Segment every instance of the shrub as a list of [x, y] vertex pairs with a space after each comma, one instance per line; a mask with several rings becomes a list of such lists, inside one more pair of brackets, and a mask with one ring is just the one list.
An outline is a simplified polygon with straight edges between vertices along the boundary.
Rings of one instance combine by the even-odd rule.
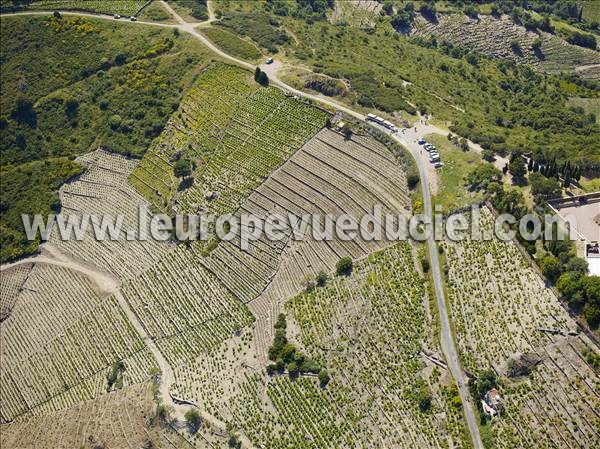
[[175, 176], [179, 178], [183, 178], [187, 177], [191, 175], [192, 169], [191, 162], [185, 158], [181, 158], [175, 163], [174, 168], [174, 172]]
[[201, 417], [197, 410], [191, 409], [186, 412], [184, 416], [188, 427], [191, 433], [195, 433], [199, 430], [201, 422]]
[[329, 382], [330, 381], [330, 377], [328, 371], [325, 369], [321, 369], [318, 375], [319, 380], [321, 387], [325, 387]]
[[328, 279], [328, 275], [323, 271], [321, 271], [317, 274], [316, 279], [316, 283], [318, 287], [323, 287], [326, 283]]
[[353, 266], [353, 262], [351, 258], [352, 257], [347, 256], [343, 257], [337, 262], [336, 267], [336, 273], [339, 275], [348, 275], [352, 272]]

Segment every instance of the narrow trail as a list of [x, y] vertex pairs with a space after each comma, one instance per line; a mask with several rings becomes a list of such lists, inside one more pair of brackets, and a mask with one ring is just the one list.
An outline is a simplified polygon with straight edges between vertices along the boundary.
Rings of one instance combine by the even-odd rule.
[[117, 277], [110, 273], [100, 270], [94, 265], [78, 259], [68, 254], [62, 252], [50, 243], [44, 243], [40, 248], [40, 253], [11, 263], [5, 264], [0, 266], [0, 272], [7, 270], [20, 265], [38, 263], [59, 266], [75, 271], [84, 275], [90, 280], [98, 293], [102, 297], [108, 296], [118, 290], [119, 286], [119, 281]]
[[[428, 242], [428, 247], [435, 290], [437, 306], [442, 329], [441, 336], [441, 346], [449, 368], [457, 383], [470, 436], [474, 449], [484, 449], [466, 381], [466, 377], [459, 360], [453, 337], [445, 299], [436, 243], [432, 234]], [[179, 29], [191, 35], [200, 41], [213, 52], [225, 60], [241, 67], [253, 71], [256, 66], [225, 53], [204, 36], [195, 30], [195, 27], [209, 23], [214, 20], [211, 1], [207, 2], [209, 14], [208, 21], [200, 23], [187, 23], [165, 0], [160, 0], [165, 9], [177, 20], [178, 24], [164, 24], [143, 21], [127, 22], [133, 25], [148, 25]], [[322, 95], [310, 94], [291, 87], [279, 79], [277, 75], [282, 66], [278, 60], [271, 64], [263, 64], [259, 67], [268, 75], [270, 84], [294, 94], [334, 108], [362, 121], [366, 120], [365, 116], [347, 106]], [[432, 219], [432, 202], [428, 174], [417, 143], [400, 135], [388, 133], [391, 138], [409, 149], [416, 162], [420, 174], [425, 214]], [[152, 342], [157, 358], [164, 372], [161, 384], [161, 395], [166, 404], [172, 405], [178, 417], [190, 408], [175, 404], [168, 391], [168, 380], [173, 378], [173, 371], [158, 349]], [[115, 20], [112, 16], [61, 11], [61, 14], [85, 16], [110, 20]], [[151, 340], [123, 298], [125, 312], [131, 312], [141, 328], [140, 335]], [[50, 12], [19, 12], [1, 15], [48, 15]], [[447, 134], [446, 130], [428, 124], [427, 130], [440, 134]], [[241, 435], [242, 444], [246, 447], [253, 447], [245, 436]], [[209, 415], [207, 421], [216, 423], [216, 418]], [[114, 294], [122, 297], [119, 291]]]

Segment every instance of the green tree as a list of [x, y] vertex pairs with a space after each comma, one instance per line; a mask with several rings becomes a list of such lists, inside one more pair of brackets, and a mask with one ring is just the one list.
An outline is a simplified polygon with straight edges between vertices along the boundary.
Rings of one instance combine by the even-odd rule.
[[352, 136], [353, 132], [351, 126], [347, 123], [345, 123], [342, 128], [342, 130], [341, 130], [344, 135], [346, 139], [350, 139]]
[[198, 411], [194, 409], [190, 409], [185, 413], [184, 417], [186, 421], [190, 433], [195, 433], [199, 430], [201, 423], [201, 419], [200, 415]]
[[346, 256], [344, 257], [343, 257], [337, 262], [336, 267], [336, 273], [339, 275], [348, 275], [352, 272], [353, 266], [353, 262], [351, 258], [352, 257]]
[[192, 171], [192, 166], [190, 160], [182, 157], [175, 163], [174, 168], [174, 173], [176, 177], [181, 178], [185, 178], [191, 175]]
[[327, 370], [325, 369], [321, 369], [318, 375], [318, 377], [321, 387], [325, 387], [330, 381], [330, 376]]
[[526, 165], [524, 159], [519, 155], [515, 155], [512, 159], [509, 164], [509, 171], [514, 178], [519, 179], [523, 179], [526, 174]]
[[323, 271], [321, 271], [317, 274], [316, 278], [316, 282], [318, 287], [323, 287], [326, 283], [328, 279], [328, 274]]
[[259, 84], [265, 87], [268, 86], [269, 82], [269, 79], [267, 74], [263, 71], [261, 71], [258, 77], [258, 80], [257, 80]]
[[559, 261], [553, 255], [547, 254], [541, 259], [540, 264], [540, 268], [544, 276], [554, 284], [558, 279], [561, 274], [561, 267]]
[[475, 190], [481, 189], [486, 190], [490, 182], [499, 182], [502, 178], [502, 172], [492, 164], [486, 163], [474, 167], [469, 173], [466, 178], [466, 184]]

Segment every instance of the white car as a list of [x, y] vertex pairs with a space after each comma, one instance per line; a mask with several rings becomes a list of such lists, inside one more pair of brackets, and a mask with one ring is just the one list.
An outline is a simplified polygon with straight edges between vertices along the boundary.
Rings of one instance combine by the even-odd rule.
[[433, 164], [435, 168], [440, 168], [444, 165], [441, 161], [437, 161], [439, 162], [436, 162]]
[[131, 16], [130, 19], [130, 21], [137, 21], [137, 18], [135, 16]]
[[122, 17], [118, 14], [115, 14], [114, 17], [114, 19], [119, 19]]

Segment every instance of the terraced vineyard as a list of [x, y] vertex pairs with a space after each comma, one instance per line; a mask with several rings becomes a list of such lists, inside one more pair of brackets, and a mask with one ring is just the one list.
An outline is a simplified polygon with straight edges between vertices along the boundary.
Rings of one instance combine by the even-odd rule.
[[[132, 185], [160, 210], [174, 210], [182, 212], [196, 212], [200, 210], [215, 214], [233, 213], [243, 201], [266, 177], [324, 125], [326, 114], [316, 108], [285, 96], [280, 90], [273, 88], [262, 88], [252, 81], [248, 73], [240, 69], [218, 63], [206, 71], [185, 97], [178, 110], [171, 119], [162, 135], [156, 140], [130, 178]], [[195, 160], [197, 165], [192, 186], [178, 191], [180, 184], [173, 174], [173, 162], [178, 157], [186, 157]]]
[[4, 321], [10, 314], [15, 304], [23, 285], [30, 273], [33, 264], [23, 264], [4, 271], [0, 272], [0, 322]]
[[[524, 447], [588, 447], [589, 443], [600, 439], [600, 377], [586, 358], [587, 352], [599, 352], [585, 334], [578, 334], [576, 324], [561, 306], [553, 292], [545, 286], [541, 276], [533, 270], [514, 243], [505, 243], [498, 240], [482, 241], [465, 240], [459, 243], [446, 242], [444, 246], [448, 269], [448, 296], [461, 355], [466, 369], [476, 373], [490, 367], [503, 376], [500, 392], [507, 410], [501, 418], [492, 420], [491, 427], [497, 448]], [[507, 377], [508, 368], [523, 354], [528, 354], [541, 361], [528, 377], [513, 379]], [[482, 211], [481, 229], [491, 233], [494, 215], [485, 207]]]
[[100, 447], [142, 447], [146, 446], [190, 449], [194, 447], [169, 427], [160, 427], [154, 423], [154, 418], [156, 405], [153, 396], [152, 384], [146, 382], [104, 395], [94, 400], [83, 402], [63, 411], [55, 412], [23, 422], [0, 425], [0, 446], [23, 449], [68, 449], [77, 448], [92, 449]]
[[57, 10], [74, 10], [85, 11], [109, 14], [118, 14], [128, 16], [134, 15], [146, 2], [146, 0], [35, 0], [28, 5], [28, 9]]
[[182, 246], [164, 258], [152, 268], [123, 286], [123, 295], [137, 315], [149, 335], [155, 340], [160, 350], [172, 366], [176, 366], [195, 356], [201, 351], [206, 351], [218, 345], [238, 330], [252, 322], [252, 317], [246, 307], [233, 296], [207, 271], [197, 261], [199, 255], [192, 250]]
[[116, 361], [123, 360], [126, 368], [123, 374], [123, 385], [139, 382], [148, 378], [150, 370], [154, 367], [154, 360], [144, 344], [129, 322], [113, 296], [104, 299], [97, 295], [87, 277], [69, 269], [52, 265], [35, 264], [22, 288], [10, 316], [3, 322], [0, 337], [3, 374], [0, 392], [0, 416], [4, 421], [14, 419], [26, 414], [36, 415], [62, 409], [82, 400], [93, 398], [106, 390], [106, 375]]
[[[174, 390], [178, 396], [194, 401], [245, 434], [258, 446], [265, 444], [273, 448], [371, 447], [375, 444], [380, 447], [463, 447], [466, 443], [460, 408], [454, 405], [456, 391], [447, 372], [419, 355], [422, 350], [436, 350], [436, 343], [431, 337], [427, 295], [424, 280], [414, 268], [413, 250], [409, 244], [403, 243], [370, 256], [356, 265], [351, 277], [337, 277], [313, 292], [299, 295], [288, 302], [288, 336], [326, 367], [332, 379], [325, 388], [320, 388], [316, 378], [304, 375], [294, 382], [286, 376], [267, 377], [264, 366], [255, 359], [255, 342], [247, 330], [211, 353], [200, 356], [195, 362], [176, 370], [177, 383]], [[431, 398], [431, 404], [418, 408], [422, 397]]]
[[[577, 71], [580, 75], [591, 78], [598, 78], [598, 64], [600, 64], [600, 53], [592, 50], [569, 44], [557, 36], [545, 32], [535, 33], [515, 24], [507, 15], [497, 20], [491, 16], [481, 16], [476, 20], [462, 14], [440, 15], [438, 23], [433, 23], [420, 19], [416, 22], [412, 34], [419, 36], [435, 36], [439, 41], [446, 40], [456, 45], [463, 46], [493, 57], [498, 57], [510, 59], [520, 63], [532, 65], [550, 73], [559, 73], [563, 71]], [[539, 37], [542, 42], [540, 53], [536, 53], [532, 47], [533, 41]], [[519, 42], [520, 50], [511, 49], [511, 41]]]
[[337, 24], [342, 23], [363, 28], [369, 28], [374, 26], [380, 14], [383, 5], [379, 2], [374, 0], [347, 0], [345, 1], [335, 1], [335, 9], [331, 15], [330, 20], [332, 23]]
[[[290, 214], [300, 217], [304, 214], [320, 214], [323, 218], [327, 212], [336, 216], [346, 213], [358, 218], [373, 213], [373, 205], [379, 205], [384, 213], [408, 213], [410, 205], [404, 170], [388, 149], [373, 139], [355, 135], [350, 141], [334, 131], [323, 129], [252, 194], [242, 208], [246, 212], [261, 216], [274, 211], [286, 217]], [[281, 308], [283, 299], [294, 295], [305, 287], [307, 279], [313, 279], [320, 271], [331, 272], [340, 258], [346, 256], [358, 259], [391, 243], [385, 236], [380, 240], [365, 240], [359, 236], [351, 241], [343, 241], [336, 237], [329, 241], [315, 240], [312, 225], [307, 223], [303, 239], [289, 239], [285, 248], [276, 248], [271, 241], [271, 270], [264, 270], [262, 283], [248, 282], [235, 284], [257, 286], [252, 293], [239, 295], [252, 301], [249, 306], [257, 318], [258, 345], [263, 348], [258, 352], [266, 355], [266, 342], [271, 341], [273, 329], [268, 320], [275, 320]], [[216, 267], [220, 265], [220, 276], [226, 276], [228, 270], [217, 260], [211, 262], [212, 257], [218, 258], [227, 247], [221, 244], [206, 262], [212, 264], [216, 273]], [[243, 273], [243, 267], [232, 267], [232, 273]], [[253, 268], [253, 275], [261, 271], [257, 268]]]
[[169, 250], [169, 245], [149, 237], [145, 240], [127, 238], [127, 231], [137, 232], [140, 227], [140, 208], [144, 208], [148, 224], [150, 219], [149, 203], [130, 186], [127, 179], [138, 163], [136, 159], [131, 159], [99, 149], [81, 157], [76, 160], [86, 167], [86, 171], [74, 181], [63, 185], [60, 190], [60, 196], [63, 214], [80, 219], [85, 214], [94, 215], [97, 223], [101, 221], [103, 215], [111, 217], [115, 220], [120, 214], [124, 217], [122, 229], [117, 240], [106, 239], [98, 240], [94, 236], [91, 222], [82, 240], [70, 239], [63, 242], [58, 232], [53, 232], [50, 242], [58, 248], [123, 279], [128, 279], [140, 273], [161, 259]]

